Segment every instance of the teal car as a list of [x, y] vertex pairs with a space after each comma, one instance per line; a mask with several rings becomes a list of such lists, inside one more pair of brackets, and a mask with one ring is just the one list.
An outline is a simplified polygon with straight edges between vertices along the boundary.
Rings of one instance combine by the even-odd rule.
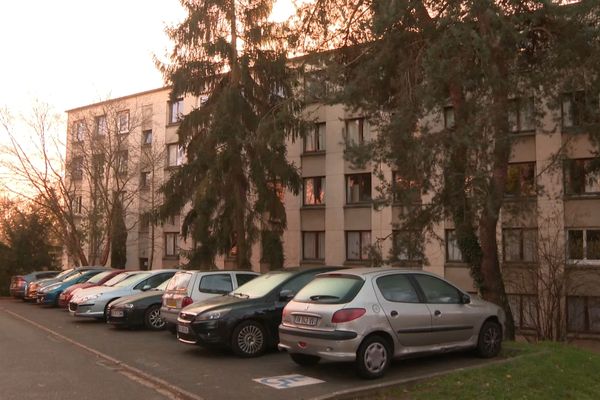
[[37, 291], [37, 303], [40, 304], [54, 306], [58, 306], [59, 297], [62, 292], [71, 286], [88, 281], [92, 277], [102, 272], [108, 270], [104, 268], [100, 269], [96, 269], [80, 271], [65, 278], [64, 280], [56, 282]]

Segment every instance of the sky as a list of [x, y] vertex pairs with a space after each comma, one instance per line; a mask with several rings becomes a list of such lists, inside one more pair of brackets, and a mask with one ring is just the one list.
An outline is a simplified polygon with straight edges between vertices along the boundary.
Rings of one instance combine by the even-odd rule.
[[[66, 117], [63, 111], [104, 100], [162, 87], [164, 83], [161, 74], [154, 65], [153, 55], [166, 61], [170, 42], [165, 32], [166, 26], [175, 24], [184, 18], [184, 10], [178, 0], [0, 0], [0, 98], [0, 108], [6, 108], [15, 116], [29, 114], [35, 101], [49, 104], [52, 109]], [[274, 8], [274, 18], [279, 19], [292, 12], [291, 0], [279, 0]], [[0, 145], [6, 144], [7, 134], [0, 128]], [[0, 169], [0, 180], [7, 175]]]

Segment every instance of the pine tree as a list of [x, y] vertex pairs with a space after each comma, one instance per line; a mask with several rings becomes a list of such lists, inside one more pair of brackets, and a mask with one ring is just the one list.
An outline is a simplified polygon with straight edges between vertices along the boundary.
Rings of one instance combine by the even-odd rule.
[[111, 267], [114, 268], [125, 269], [127, 258], [127, 238], [128, 234], [125, 222], [125, 212], [123, 208], [122, 201], [116, 193], [114, 196], [112, 213], [111, 232], [110, 238], [111, 242], [110, 250], [111, 252]]
[[[465, 1], [395, 0], [350, 2], [343, 0], [318, 0], [301, 11], [296, 38], [305, 50], [337, 49], [327, 55], [329, 77], [339, 89], [328, 101], [342, 103], [365, 112], [379, 131], [378, 139], [366, 146], [350, 148], [346, 156], [357, 163], [373, 160], [388, 163], [397, 171], [405, 188], [417, 184], [432, 200], [416, 209], [402, 190], [395, 193], [396, 199], [405, 201], [413, 210], [402, 223], [403, 228], [426, 229], [447, 218], [453, 221], [460, 250], [483, 297], [503, 306], [508, 318], [507, 336], [513, 336], [512, 319], [500, 268], [496, 232], [504, 197], [513, 135], [509, 121], [516, 99], [535, 98], [535, 114], [542, 115], [543, 100], [560, 115], [560, 93], [584, 88], [589, 98], [597, 97], [600, 84], [597, 65], [600, 53], [600, 7], [597, 1], [583, 1], [567, 6], [551, 1]], [[598, 138], [598, 119], [588, 118], [587, 133]]]
[[209, 95], [204, 103], [183, 116], [178, 130], [179, 142], [185, 151], [186, 162], [173, 173], [161, 189], [166, 198], [160, 212], [163, 217], [181, 212], [188, 205], [192, 206], [183, 218], [182, 233], [196, 244], [189, 257], [207, 268], [213, 267], [216, 254], [226, 254], [235, 248], [238, 268], [250, 268], [251, 246], [264, 231], [276, 233], [279, 241], [286, 226], [286, 218], [281, 192], [286, 189], [298, 194], [301, 182], [296, 167], [286, 160], [286, 137], [296, 137], [303, 127], [298, 117], [302, 106], [292, 97], [294, 79], [290, 79], [292, 72], [288, 66], [281, 27], [268, 20], [273, 4], [272, 0], [237, 1], [233, 0], [200, 1], [182, 0], [188, 16], [181, 24], [167, 31], [175, 46], [169, 65], [160, 66], [167, 82], [172, 85], [171, 100], [185, 96]]

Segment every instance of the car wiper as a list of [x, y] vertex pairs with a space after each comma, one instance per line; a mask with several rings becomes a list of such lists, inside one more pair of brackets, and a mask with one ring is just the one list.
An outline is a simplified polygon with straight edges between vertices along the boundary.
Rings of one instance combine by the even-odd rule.
[[233, 295], [237, 297], [244, 298], [249, 298], [251, 297], [247, 294], [242, 293], [238, 292], [234, 292]]
[[311, 301], [312, 300], [315, 301], [329, 299], [335, 300], [340, 298], [338, 296], [328, 295], [314, 295], [309, 297]]

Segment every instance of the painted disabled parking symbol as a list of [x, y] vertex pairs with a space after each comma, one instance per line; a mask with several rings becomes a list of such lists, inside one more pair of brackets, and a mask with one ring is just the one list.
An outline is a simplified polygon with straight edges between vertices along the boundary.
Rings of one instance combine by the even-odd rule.
[[284, 389], [314, 384], [323, 383], [324, 381], [317, 379], [301, 375], [295, 374], [290, 374], [292, 375], [287, 375], [271, 377], [252, 379], [257, 382], [271, 387], [277, 389]]

